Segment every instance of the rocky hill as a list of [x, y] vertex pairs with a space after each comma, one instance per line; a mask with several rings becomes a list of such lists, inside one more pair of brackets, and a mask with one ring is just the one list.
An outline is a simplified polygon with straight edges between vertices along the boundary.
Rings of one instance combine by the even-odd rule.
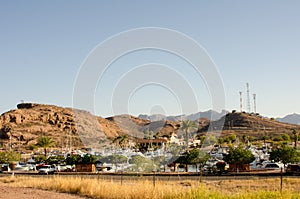
[[97, 148], [111, 145], [111, 141], [117, 136], [126, 134], [133, 138], [143, 138], [145, 130], [152, 131], [160, 131], [161, 135], [169, 135], [180, 127], [179, 123], [169, 122], [155, 122], [151, 123], [149, 120], [145, 120], [129, 115], [121, 115], [108, 118], [104, 118], [92, 115], [90, 112], [69, 108], [64, 108], [52, 105], [37, 104], [31, 103], [24, 103], [17, 105], [17, 109], [3, 113], [0, 117], [0, 144], [5, 148], [14, 148], [29, 149], [30, 146], [36, 144], [37, 138], [41, 136], [49, 136], [54, 140], [58, 148], [65, 148], [71, 145], [74, 147]]
[[17, 105], [18, 109], [3, 113], [0, 117], [0, 138], [3, 146], [15, 148], [19, 147], [23, 148], [23, 147], [27, 148], [31, 145], [36, 144], [36, 141], [39, 136], [50, 136], [56, 143], [57, 147], [66, 147], [66, 145], [71, 145], [81, 147], [94, 143], [96, 139], [100, 140], [112, 138], [119, 135], [120, 129], [113, 123], [103, 118], [94, 116], [88, 112], [69, 108], [62, 108], [57, 106], [28, 103], [25, 103]]
[[[29, 103], [18, 104], [16, 109], [3, 113], [0, 117], [0, 143], [2, 147], [7, 149], [11, 147], [15, 149], [19, 148], [23, 150], [31, 148], [30, 146], [36, 144], [37, 138], [41, 136], [50, 136], [55, 142], [57, 148], [63, 149], [72, 146], [78, 148], [93, 148], [110, 147], [113, 139], [120, 135], [128, 135], [133, 141], [137, 138], [144, 138], [149, 132], [159, 137], [169, 137], [174, 133], [181, 137], [184, 133], [180, 129], [180, 121], [174, 121], [164, 120], [151, 122], [150, 120], [143, 119], [129, 115], [122, 115], [106, 118], [95, 116], [86, 111], [69, 108], [64, 108], [52, 105], [48, 105]], [[292, 129], [300, 130], [300, 126], [275, 121], [274, 119], [264, 118], [258, 115], [243, 113], [229, 113], [219, 120], [210, 122], [210, 120], [204, 118], [198, 119], [198, 134], [201, 135], [210, 130], [214, 131], [216, 127], [220, 126], [223, 121], [224, 123], [223, 130], [221, 136], [225, 136], [232, 133], [241, 136], [245, 134], [250, 136], [259, 137], [263, 135], [275, 136], [284, 133], [290, 133]]]
[[287, 134], [291, 134], [292, 129], [300, 130], [300, 126], [298, 125], [285, 123], [277, 121], [272, 118], [266, 118], [261, 116], [257, 114], [242, 113], [238, 112], [230, 113], [227, 114], [219, 120], [211, 122], [211, 126], [208, 124], [201, 129], [200, 128], [200, 132], [205, 132], [209, 130], [209, 127], [218, 127], [224, 124], [222, 129], [223, 129], [221, 136], [225, 136], [229, 134], [233, 133], [239, 136], [246, 135], [255, 137], [270, 136], [272, 137], [287, 133]]

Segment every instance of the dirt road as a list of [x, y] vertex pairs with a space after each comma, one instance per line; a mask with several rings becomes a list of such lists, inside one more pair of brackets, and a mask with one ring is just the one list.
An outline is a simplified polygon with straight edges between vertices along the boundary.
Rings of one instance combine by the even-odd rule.
[[14, 187], [4, 186], [0, 184], [0, 199], [47, 199], [84, 199], [88, 197], [83, 197], [71, 194], [61, 193], [59, 193], [51, 191], [47, 191], [30, 188], [24, 188]]

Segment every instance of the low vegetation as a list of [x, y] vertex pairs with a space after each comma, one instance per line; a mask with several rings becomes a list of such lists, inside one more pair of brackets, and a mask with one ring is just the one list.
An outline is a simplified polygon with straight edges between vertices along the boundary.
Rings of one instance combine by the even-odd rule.
[[122, 198], [126, 199], [135, 198], [141, 198], [145, 199], [150, 198], [178, 198], [187, 199], [198, 198], [214, 198], [225, 199], [234, 198], [232, 199], [249, 198], [283, 198], [287, 199], [291, 198], [300, 198], [300, 191], [298, 186], [300, 179], [294, 178], [288, 178], [284, 179], [284, 186], [282, 192], [280, 189], [280, 179], [254, 179], [256, 178], [245, 180], [224, 180], [204, 181], [201, 183], [194, 181], [170, 181], [156, 182], [156, 186], [154, 188], [152, 181], [143, 180], [137, 180], [133, 181], [127, 180], [122, 183], [115, 181], [110, 181], [97, 178], [79, 177], [57, 176], [41, 178], [37, 179], [33, 177], [21, 177], [15, 176], [13, 177], [6, 177], [0, 178], [0, 184], [5, 183], [11, 186], [24, 187], [28, 187], [46, 190], [76, 194], [96, 198]]

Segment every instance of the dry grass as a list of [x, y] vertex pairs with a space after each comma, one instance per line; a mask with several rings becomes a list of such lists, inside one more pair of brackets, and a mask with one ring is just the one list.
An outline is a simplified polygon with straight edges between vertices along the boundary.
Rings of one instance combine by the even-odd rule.
[[300, 179], [292, 178], [288, 178], [284, 179], [284, 188], [282, 192], [280, 192], [280, 179], [262, 179], [240, 180], [205, 181], [201, 183], [194, 181], [179, 181], [157, 182], [154, 188], [152, 181], [125, 181], [122, 185], [118, 182], [112, 181], [77, 177], [55, 176], [39, 178], [29, 177], [15, 177], [6, 177], [0, 179], [0, 183], [6, 183], [12, 186], [23, 187], [29, 187], [47, 190], [77, 194], [94, 198], [123, 199], [140, 199], [177, 198], [181, 199], [208, 198], [227, 199], [231, 198], [235, 199], [244, 198], [256, 199], [264, 198], [269, 199], [276, 198], [293, 199], [300, 198], [300, 186], [299, 188]]

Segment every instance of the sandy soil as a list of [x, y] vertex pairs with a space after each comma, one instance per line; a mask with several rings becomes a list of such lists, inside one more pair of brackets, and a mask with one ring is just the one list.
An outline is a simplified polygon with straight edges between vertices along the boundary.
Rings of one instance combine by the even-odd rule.
[[22, 188], [16, 187], [2, 186], [0, 183], [0, 199], [47, 199], [84, 199], [88, 197], [83, 197], [75, 195], [64, 193], [60, 193], [51, 191], [47, 191], [30, 188]]

